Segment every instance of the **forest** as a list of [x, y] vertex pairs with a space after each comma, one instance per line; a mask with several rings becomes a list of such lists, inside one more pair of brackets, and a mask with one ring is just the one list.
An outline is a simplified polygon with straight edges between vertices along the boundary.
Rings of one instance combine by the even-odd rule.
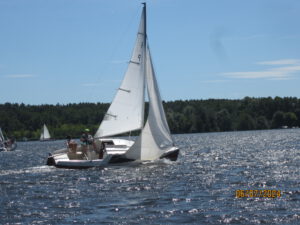
[[[197, 100], [180, 100], [164, 102], [163, 103], [170, 129], [173, 134], [186, 133], [213, 132], [232, 131], [270, 129], [300, 127], [300, 99], [293, 97], [278, 97], [256, 98], [247, 97], [239, 100], [219, 99]], [[69, 135], [75, 138], [79, 137], [82, 132], [85, 128], [89, 128], [94, 135], [103, 118], [109, 106], [107, 103], [83, 103], [60, 105], [62, 104], [50, 105], [46, 104], [42, 105], [32, 105], [5, 103], [0, 105], [0, 126], [4, 134], [9, 137], [14, 137], [18, 140], [26, 139], [31, 140], [39, 139], [41, 128], [45, 122], [52, 137], [56, 139], [61, 139]]]

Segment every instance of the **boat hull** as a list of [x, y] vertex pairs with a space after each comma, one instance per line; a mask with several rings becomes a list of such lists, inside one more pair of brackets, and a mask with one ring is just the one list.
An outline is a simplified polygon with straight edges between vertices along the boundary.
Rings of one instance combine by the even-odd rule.
[[171, 161], [176, 161], [178, 157], [179, 153], [179, 151], [180, 149], [176, 147], [171, 150], [166, 152], [161, 156], [160, 155], [160, 159], [164, 159], [165, 158]]
[[[180, 149], [177, 147], [173, 147], [163, 153], [159, 158], [160, 159], [167, 159], [171, 161], [176, 161], [178, 157]], [[126, 158], [125, 154], [117, 154], [112, 156], [109, 162], [109, 164], [116, 164], [129, 163], [137, 160], [128, 158]], [[142, 160], [143, 161], [152, 161], [150, 160]], [[138, 161], [142, 161], [140, 160], [138, 160]]]
[[68, 154], [69, 153], [63, 153], [59, 154], [50, 155], [52, 154], [50, 154], [47, 160], [47, 163], [45, 163], [49, 166], [54, 166], [58, 168], [80, 169], [85, 169], [93, 167], [103, 167], [107, 165], [109, 160], [110, 160], [111, 156], [107, 155], [102, 159], [94, 159], [90, 160], [86, 159], [69, 159]]
[[[82, 149], [78, 149], [72, 152], [71, 150], [67, 148], [58, 150], [48, 156], [47, 163], [45, 163], [49, 166], [54, 166], [59, 168], [82, 169], [94, 167], [102, 167], [111, 165], [118, 164], [128, 163], [136, 161], [142, 161], [137, 159], [131, 159], [126, 157], [126, 153], [134, 143], [134, 142], [130, 140], [120, 139], [102, 139], [95, 142], [96, 149], [102, 144], [100, 143], [105, 143], [105, 148], [104, 152], [103, 159], [99, 159], [93, 150], [89, 151], [86, 155], [82, 153]], [[164, 151], [164, 153], [158, 159], [167, 159], [172, 161], [176, 161], [178, 157], [179, 153], [179, 148], [175, 147], [170, 147], [169, 149]], [[151, 161], [149, 160], [141, 160], [144, 161]]]
[[[82, 169], [94, 167], [101, 167], [106, 166], [109, 162], [112, 156], [116, 154], [124, 154], [134, 142], [129, 140], [121, 139], [99, 139], [95, 141], [93, 146], [88, 147], [87, 151], [82, 151], [84, 150], [82, 146], [77, 146], [73, 149], [69, 148], [66, 148], [54, 151], [53, 154], [49, 153], [46, 164], [49, 166], [54, 166], [59, 168]], [[105, 149], [103, 149], [103, 144]]]
[[58, 161], [55, 163], [55, 167], [60, 168], [78, 169], [85, 169], [95, 167], [103, 167], [107, 165], [109, 160], [109, 158], [103, 158], [105, 159], [89, 160], [64, 160]]

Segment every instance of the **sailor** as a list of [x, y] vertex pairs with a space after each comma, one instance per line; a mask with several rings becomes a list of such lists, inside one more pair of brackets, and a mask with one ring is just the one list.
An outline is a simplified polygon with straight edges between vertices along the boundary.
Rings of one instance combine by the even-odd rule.
[[75, 141], [72, 139], [70, 135], [69, 134], [66, 138], [67, 140], [66, 144], [68, 149], [74, 152], [76, 152], [77, 145]]
[[105, 145], [102, 141], [98, 141], [100, 142], [100, 147], [98, 152], [99, 154], [99, 159], [103, 159], [105, 149]]
[[82, 135], [80, 141], [81, 139], [82, 144], [87, 146], [88, 145], [92, 145], [94, 140], [93, 139], [92, 134], [91, 136], [89, 132], [91, 131], [89, 129], [85, 129]]
[[89, 132], [91, 131], [89, 129], [85, 129], [82, 135], [81, 136], [80, 140], [81, 142], [83, 153], [85, 153], [86, 155], [89, 146], [92, 145], [93, 145], [94, 141], [92, 135], [91, 136]]
[[70, 135], [69, 134], [66, 138], [67, 142], [66, 141], [67, 148], [71, 148], [70, 147], [71, 140], [72, 140]]

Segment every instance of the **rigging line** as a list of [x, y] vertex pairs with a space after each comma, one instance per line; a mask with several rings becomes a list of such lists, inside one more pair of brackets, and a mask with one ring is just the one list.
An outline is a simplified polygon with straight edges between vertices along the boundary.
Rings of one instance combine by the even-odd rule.
[[[112, 67], [110, 62], [112, 62], [115, 57], [116, 54], [119, 50], [121, 45], [123, 45], [125, 38], [123, 37], [126, 37], [130, 30], [129, 28], [134, 26], [133, 25], [134, 21], [136, 21], [136, 17], [138, 17], [140, 13], [140, 7], [138, 7], [132, 15], [130, 19], [126, 21], [130, 21], [125, 25], [127, 26], [123, 26], [123, 23], [118, 26], [118, 27], [122, 27], [124, 28], [120, 33], [119, 37], [115, 43], [114, 42], [114, 47], [111, 52], [110, 56], [108, 57], [108, 61], [103, 63], [103, 66], [101, 66], [101, 69], [98, 74], [99, 74], [96, 79], [96, 83], [99, 83], [104, 81], [106, 80], [102, 78], [104, 78], [106, 73], [108, 73], [109, 69]], [[124, 64], [129, 62], [125, 60], [124, 59]], [[121, 80], [117, 82], [122, 82], [122, 80]], [[98, 87], [96, 90], [98, 91]]]

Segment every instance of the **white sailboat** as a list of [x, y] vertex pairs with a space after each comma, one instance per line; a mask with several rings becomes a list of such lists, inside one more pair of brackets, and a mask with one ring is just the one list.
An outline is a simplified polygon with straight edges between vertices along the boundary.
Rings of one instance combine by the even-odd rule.
[[[149, 47], [147, 42], [146, 21], [146, 3], [142, 3], [144, 4], [136, 41], [131, 59], [121, 85], [118, 90], [94, 137], [96, 152], [104, 151], [104, 156], [101, 162], [95, 153], [96, 158], [86, 156], [76, 160], [74, 154], [67, 154], [65, 150], [61, 150], [48, 158], [48, 165], [54, 165], [60, 167], [76, 168], [98, 166], [102, 166], [108, 163], [119, 163], [133, 161], [143, 161], [154, 160], [162, 158], [167, 158], [171, 160], [177, 160], [179, 152], [179, 148], [174, 146], [164, 111], [156, 79]], [[113, 138], [113, 136], [120, 135], [140, 129], [140, 134], [135, 141], [118, 138]], [[149, 109], [147, 121], [144, 124], [145, 92], [147, 88], [149, 103]]]
[[48, 129], [46, 125], [44, 124], [41, 130], [40, 141], [47, 141], [51, 140], [51, 137]]
[[[161, 158], [168, 158], [172, 160], [176, 160], [179, 152], [179, 148], [174, 146], [164, 111], [154, 70], [151, 56], [147, 38], [146, 23], [146, 3], [144, 5], [136, 43], [134, 49], [127, 71], [121, 85], [102, 122], [94, 137], [100, 140], [112, 136], [118, 135], [136, 130], [141, 130], [140, 134], [137, 138], [135, 142], [122, 139], [110, 139], [115, 145], [106, 147], [107, 153], [113, 155], [109, 163], [116, 163], [139, 160], [143, 161], [148, 160], [155, 160]], [[144, 125], [145, 86], [147, 89], [149, 104], [149, 111], [147, 120]], [[122, 143], [119, 147], [117, 143]], [[115, 154], [116, 150], [119, 153]]]
[[5, 140], [1, 127], [0, 130], [0, 151], [7, 151], [7, 148], [5, 146]]
[[15, 140], [13, 139], [7, 139], [5, 138], [1, 128], [0, 126], [0, 151], [12, 151], [16, 149], [17, 148], [17, 144]]

